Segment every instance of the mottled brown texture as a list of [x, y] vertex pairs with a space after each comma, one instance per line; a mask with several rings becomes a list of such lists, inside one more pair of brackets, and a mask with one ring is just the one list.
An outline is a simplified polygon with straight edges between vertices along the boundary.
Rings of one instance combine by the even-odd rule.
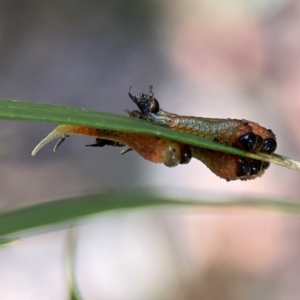
[[[187, 157], [184, 157], [184, 152], [188, 150], [186, 145], [168, 140], [156, 137], [137, 134], [106, 130], [82, 126], [70, 125], [60, 125], [43, 140], [34, 151], [36, 153], [42, 147], [55, 138], [60, 138], [59, 143], [62, 143], [70, 134], [90, 136], [98, 139], [102, 139], [120, 143], [135, 151], [145, 159], [154, 163], [163, 163], [167, 166], [171, 167], [179, 165], [183, 159], [187, 160]], [[114, 147], [114, 144], [110, 145]], [[121, 145], [117, 144], [115, 145], [119, 146]]]
[[263, 175], [265, 170], [261, 170], [258, 174], [251, 175], [251, 174], [240, 176], [241, 172], [242, 164], [241, 164], [243, 160], [247, 161], [247, 158], [242, 158], [238, 156], [211, 150], [207, 149], [194, 147], [192, 150], [192, 156], [197, 159], [203, 162], [212, 172], [218, 176], [227, 180], [228, 181], [241, 179], [239, 180], [247, 180], [254, 179]]
[[[172, 164], [172, 157], [170, 157], [170, 153], [178, 156], [179, 160], [177, 158], [177, 164], [179, 164], [181, 156], [181, 149], [182, 145], [169, 140], [163, 139], [157, 137], [141, 135], [137, 134], [120, 132], [116, 131], [104, 130], [79, 126], [73, 126], [72, 133], [75, 134], [81, 134], [98, 138], [102, 138], [113, 141], [122, 143], [123, 144], [135, 151], [139, 154], [145, 159], [152, 162], [157, 163], [163, 163], [168, 165]], [[176, 157], [173, 157], [175, 165], [176, 163]]]
[[263, 139], [272, 138], [276, 140], [275, 134], [269, 129], [267, 129], [261, 126], [257, 123], [249, 121], [248, 122], [251, 126], [254, 134], [261, 136]]
[[[169, 167], [174, 167], [181, 163], [188, 163], [192, 157], [201, 161], [216, 175], [227, 180], [247, 180], [262, 176], [264, 172], [262, 162], [251, 159], [193, 146], [180, 143], [157, 137], [94, 128], [82, 126], [66, 125], [60, 125], [51, 133], [37, 146], [33, 152], [35, 154], [42, 147], [55, 138], [60, 138], [58, 146], [71, 134], [88, 136], [96, 138], [96, 144], [104, 141], [103, 145], [118, 146], [125, 146], [129, 148], [124, 151], [134, 150], [145, 159], [154, 163], [163, 163]], [[201, 136], [229, 145], [237, 145], [240, 134], [243, 136], [249, 128], [269, 138], [274, 137], [273, 133], [269, 130], [262, 128], [257, 124], [243, 120], [236, 120], [224, 119], [224, 120], [187, 117], [179, 118], [169, 114], [167, 118], [171, 127], [176, 130], [193, 133], [198, 135], [200, 128], [206, 127], [210, 129], [202, 132], [207, 133]]]

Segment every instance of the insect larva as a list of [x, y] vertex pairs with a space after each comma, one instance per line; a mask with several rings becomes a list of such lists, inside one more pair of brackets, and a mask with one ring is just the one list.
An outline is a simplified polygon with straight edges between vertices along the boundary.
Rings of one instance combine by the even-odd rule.
[[[181, 116], [161, 110], [158, 100], [154, 98], [153, 85], [150, 85], [149, 94], [140, 93], [139, 97], [134, 96], [129, 92], [129, 96], [141, 111], [139, 116], [135, 111], [134, 115], [147, 120], [155, 124], [166, 126], [174, 130], [186, 132], [206, 138], [216, 142], [251, 152], [255, 153], [259, 151], [265, 152], [270, 154], [276, 150], [277, 144], [275, 134], [269, 129], [267, 129], [254, 122], [246, 120], [230, 119], [216, 119], [199, 117]], [[191, 146], [193, 157], [201, 161], [214, 173], [220, 177], [229, 181], [237, 179], [246, 180], [262, 176], [265, 170], [269, 167], [269, 163], [264, 162], [257, 160], [246, 158], [207, 149]], [[129, 115], [133, 116], [133, 112]]]
[[161, 109], [158, 100], [154, 98], [154, 94], [152, 91], [153, 86], [151, 85], [148, 94], [141, 93], [139, 97], [133, 96], [129, 91], [129, 96], [139, 109], [143, 118], [148, 120], [155, 124], [160, 125], [167, 126], [172, 129], [197, 135], [207, 139], [254, 153], [261, 151], [268, 153], [273, 153], [277, 148], [276, 138], [272, 130], [264, 128], [257, 123], [242, 119], [243, 120], [233, 119], [218, 119], [187, 116], [182, 116], [165, 111]]
[[[128, 147], [121, 154], [134, 150], [146, 160], [156, 163], [162, 163], [169, 167], [173, 167], [179, 164], [188, 164], [193, 157], [201, 161], [216, 175], [229, 181], [238, 179], [243, 180], [253, 179], [262, 176], [265, 170], [269, 167], [269, 163], [211, 150], [156, 137], [137, 134], [72, 125], [60, 125], [36, 146], [32, 153], [33, 156], [44, 146], [54, 139], [60, 139], [54, 148], [54, 152], [62, 144], [69, 135], [84, 135], [96, 138], [95, 144], [87, 146], [98, 147], [108, 146], [121, 147]], [[277, 145], [274, 133], [270, 130], [263, 127], [256, 123], [247, 120], [227, 119], [216, 119], [197, 117], [191, 117], [181, 116], [164, 111], [160, 109], [158, 100], [154, 96], [152, 89], [150, 85], [150, 90], [148, 94], [141, 93], [138, 98], [129, 93], [130, 98], [136, 103], [140, 111], [126, 111], [130, 117], [134, 117], [148, 120], [153, 123], [159, 125], [167, 126], [174, 130], [191, 133], [223, 144], [255, 153], [261, 151], [268, 153], [273, 153]]]
[[261, 161], [255, 161], [224, 153], [201, 148], [193, 147], [183, 144], [160, 138], [142, 135], [118, 132], [98, 129], [81, 126], [67, 125], [61, 125], [56, 128], [43, 140], [35, 148], [32, 153], [33, 156], [44, 146], [54, 139], [60, 139], [54, 148], [55, 152], [64, 140], [72, 134], [90, 136], [96, 138], [96, 143], [91, 146], [102, 147], [106, 145], [118, 147], [127, 146], [126, 152], [129, 150], [134, 150], [146, 160], [156, 163], [163, 163], [169, 167], [173, 167], [179, 164], [188, 164], [192, 157], [201, 161], [214, 173], [218, 176], [227, 180], [227, 181], [239, 179], [243, 180], [252, 179], [262, 175], [266, 168]]

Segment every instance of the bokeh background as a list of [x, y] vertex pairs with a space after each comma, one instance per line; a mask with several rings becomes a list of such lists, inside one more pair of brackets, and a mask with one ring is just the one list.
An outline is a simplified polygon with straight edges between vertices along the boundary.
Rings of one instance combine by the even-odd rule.
[[[180, 114], [225, 118], [243, 118], [255, 121], [277, 133], [278, 148], [277, 152], [300, 160], [300, 138], [299, 124], [300, 110], [300, 2], [296, 0], [155, 0], [114, 0], [110, 1], [82, 0], [65, 1], [51, 0], [0, 0], [0, 98], [79, 106], [123, 115], [125, 109], [135, 109], [127, 94], [130, 85], [134, 94], [147, 90], [150, 83], [154, 83], [154, 92], [164, 109]], [[300, 218], [248, 209], [238, 210], [181, 209], [177, 210], [150, 210], [121, 213], [109, 213], [84, 223], [78, 228], [79, 236], [76, 260], [76, 276], [84, 299], [124, 300], [145, 299], [187, 300], [196, 299], [299, 299], [300, 255]], [[54, 126], [49, 124], [1, 121], [0, 210], [4, 211], [61, 197], [110, 189], [140, 190], [146, 188], [169, 197], [224, 200], [245, 198], [291, 200], [300, 201], [300, 174], [272, 165], [262, 178], [246, 182], [227, 182], [218, 178], [198, 161], [172, 169], [148, 163], [132, 152], [123, 156], [119, 156], [120, 149], [105, 148], [101, 149], [85, 148], [91, 139], [72, 136], [54, 155], [51, 145], [46, 147], [34, 158], [29, 155], [33, 148]], [[68, 290], [65, 273], [66, 243], [68, 229], [22, 239], [17, 245], [0, 250], [0, 299], [68, 299]]]

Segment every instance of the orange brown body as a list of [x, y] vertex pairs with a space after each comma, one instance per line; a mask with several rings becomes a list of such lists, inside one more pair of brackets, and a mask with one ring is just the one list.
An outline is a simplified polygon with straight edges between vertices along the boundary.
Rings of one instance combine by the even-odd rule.
[[[150, 162], [158, 163], [162, 163], [169, 167], [173, 167], [179, 164], [188, 164], [192, 157], [201, 161], [216, 175], [229, 181], [238, 179], [243, 180], [253, 179], [262, 176], [265, 170], [269, 167], [269, 163], [212, 150], [202, 148], [157, 137], [88, 127], [72, 125], [59, 125], [56, 129], [49, 134], [45, 139], [41, 141], [33, 151], [31, 155], [35, 155], [41, 148], [52, 140], [58, 138], [60, 139], [54, 149], [54, 152], [62, 142], [71, 134], [88, 136], [96, 138], [96, 143], [88, 146], [100, 147], [107, 146], [128, 147], [123, 153], [133, 150]], [[229, 119], [217, 119], [197, 117], [191, 117], [181, 116], [164, 111], [159, 108], [159, 104], [152, 91], [151, 86], [149, 94], [141, 94], [138, 98], [129, 93], [130, 98], [136, 103], [140, 111], [128, 112], [129, 116], [145, 119], [156, 125], [166, 126], [174, 130], [186, 132], [209, 139], [213, 141], [244, 150], [255, 153], [261, 151], [268, 153], [273, 153], [276, 148], [276, 137], [272, 131], [261, 126], [257, 123], [245, 120]]]
[[[228, 119], [217, 119], [198, 117], [182, 116], [167, 112], [161, 109], [158, 101], [154, 96], [150, 85], [150, 90], [148, 94], [141, 93], [139, 97], [133, 96], [130, 92], [129, 96], [140, 110], [140, 117], [158, 125], [166, 126], [172, 129], [193, 134], [229, 146], [254, 153], [260, 151], [271, 154], [276, 150], [277, 144], [275, 135], [271, 130], [261, 126], [257, 123], [248, 120]], [[243, 158], [238, 156], [192, 146], [192, 157], [201, 161], [216, 175], [229, 181], [239, 179], [244, 180], [253, 179], [262, 176], [265, 170], [269, 167], [269, 163], [247, 158]]]

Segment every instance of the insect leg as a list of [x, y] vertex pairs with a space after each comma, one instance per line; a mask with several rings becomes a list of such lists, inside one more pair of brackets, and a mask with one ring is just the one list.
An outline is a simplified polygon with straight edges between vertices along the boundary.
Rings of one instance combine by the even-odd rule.
[[95, 142], [94, 144], [85, 145], [88, 147], [103, 147], [107, 145], [107, 146], [120, 147], [124, 147], [125, 145], [119, 142], [117, 142], [105, 139], [97, 138], [96, 137]]

